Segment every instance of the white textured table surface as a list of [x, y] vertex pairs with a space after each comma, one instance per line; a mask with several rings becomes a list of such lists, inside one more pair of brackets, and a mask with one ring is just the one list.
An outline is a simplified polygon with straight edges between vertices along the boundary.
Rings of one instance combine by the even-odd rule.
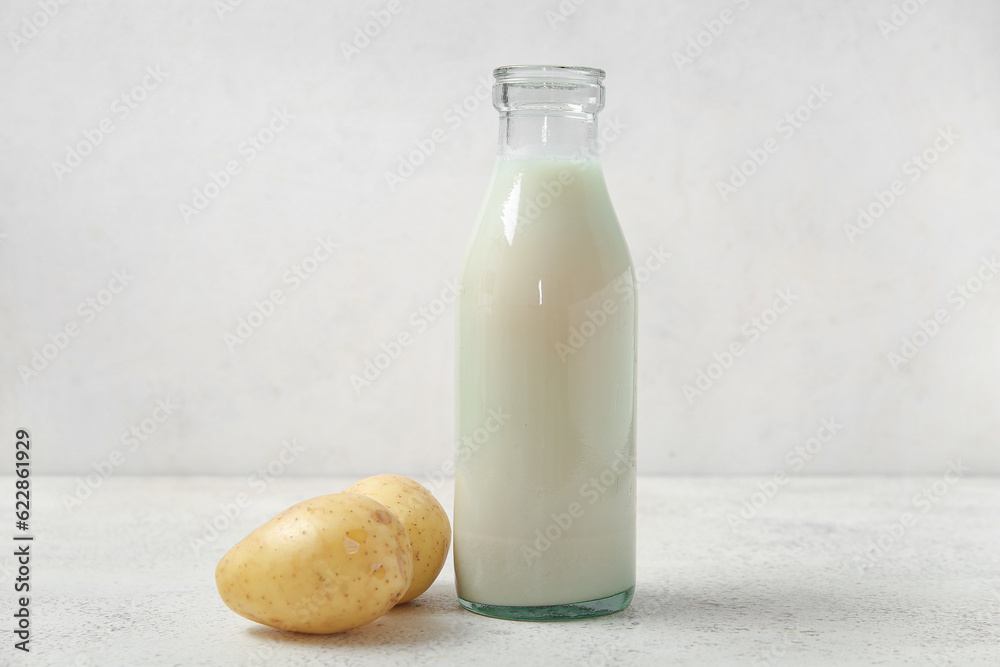
[[[4, 621], [0, 665], [509, 665], [817, 664], [1000, 665], [1000, 479], [942, 478], [793, 478], [778, 487], [772, 498], [754, 494], [765, 478], [641, 478], [639, 490], [638, 586], [634, 603], [623, 613], [595, 620], [552, 624], [507, 622], [477, 616], [458, 608], [450, 562], [427, 594], [367, 626], [338, 636], [310, 636], [274, 631], [234, 615], [219, 600], [212, 578], [216, 562], [233, 543], [284, 507], [312, 496], [342, 490], [354, 479], [278, 479], [263, 487], [244, 478], [109, 478], [71, 510], [64, 504], [79, 482], [71, 478], [35, 478], [32, 487], [31, 656], [14, 650], [11, 629], [15, 571], [11, 548], [1, 549], [0, 587]], [[236, 518], [228, 519], [222, 506], [235, 503], [245, 493]], [[435, 492], [450, 511], [451, 489], [444, 485]], [[13, 518], [0, 537], [12, 545]], [[214, 521], [224, 529], [217, 535], [207, 526]], [[742, 506], [746, 520], [732, 525]], [[751, 513], [743, 500], [763, 506]]]

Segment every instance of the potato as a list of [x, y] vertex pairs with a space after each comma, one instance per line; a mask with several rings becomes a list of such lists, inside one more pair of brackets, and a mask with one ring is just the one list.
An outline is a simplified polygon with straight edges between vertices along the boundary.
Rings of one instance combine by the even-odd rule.
[[414, 480], [398, 475], [384, 474], [366, 478], [348, 488], [347, 492], [362, 494], [379, 502], [391, 511], [404, 525], [413, 550], [414, 568], [413, 582], [397, 604], [402, 604], [415, 598], [427, 590], [439, 574], [445, 562], [451, 544], [451, 526], [445, 510], [429, 491]]
[[371, 498], [352, 493], [341, 493], [314, 498], [300, 503], [282, 512], [252, 532], [225, 555], [216, 568], [216, 583], [222, 599], [233, 611], [253, 621], [279, 629], [311, 633], [334, 633], [364, 625], [383, 615], [400, 600], [413, 579], [412, 550], [403, 525], [387, 508]]

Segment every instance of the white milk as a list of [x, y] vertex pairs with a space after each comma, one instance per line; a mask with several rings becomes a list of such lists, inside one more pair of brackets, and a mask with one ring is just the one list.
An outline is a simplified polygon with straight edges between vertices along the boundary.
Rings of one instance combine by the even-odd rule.
[[588, 601], [621, 593], [635, 584], [635, 413], [636, 325], [634, 269], [597, 160], [539, 159], [499, 159], [479, 222], [460, 274], [457, 320], [457, 419], [460, 442], [456, 452], [454, 548], [458, 596], [464, 600], [481, 604], [516, 606], [554, 605]]

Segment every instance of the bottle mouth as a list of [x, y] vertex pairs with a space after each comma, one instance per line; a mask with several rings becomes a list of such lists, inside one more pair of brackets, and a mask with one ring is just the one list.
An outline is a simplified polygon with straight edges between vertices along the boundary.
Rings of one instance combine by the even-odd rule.
[[493, 90], [493, 105], [499, 112], [508, 114], [557, 115], [589, 116], [598, 113], [604, 106], [604, 88], [602, 84], [606, 72], [598, 68], [549, 65], [516, 65], [496, 68], [493, 73], [496, 80]]
[[497, 84], [512, 83], [572, 84], [577, 83], [601, 84], [606, 75], [605, 71], [599, 68], [553, 65], [515, 65], [498, 67], [493, 72]]

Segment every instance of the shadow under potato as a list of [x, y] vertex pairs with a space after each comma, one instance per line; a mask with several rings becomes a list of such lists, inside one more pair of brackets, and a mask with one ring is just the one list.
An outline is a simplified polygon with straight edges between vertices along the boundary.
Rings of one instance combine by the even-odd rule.
[[448, 637], [454, 637], [458, 632], [455, 616], [472, 615], [462, 609], [453, 592], [444, 591], [436, 592], [432, 588], [416, 599], [393, 608], [383, 616], [370, 623], [344, 632], [328, 634], [312, 634], [281, 630], [254, 623], [247, 630], [247, 635], [252, 639], [271, 642], [278, 642], [285, 645], [358, 647], [441, 644]]

